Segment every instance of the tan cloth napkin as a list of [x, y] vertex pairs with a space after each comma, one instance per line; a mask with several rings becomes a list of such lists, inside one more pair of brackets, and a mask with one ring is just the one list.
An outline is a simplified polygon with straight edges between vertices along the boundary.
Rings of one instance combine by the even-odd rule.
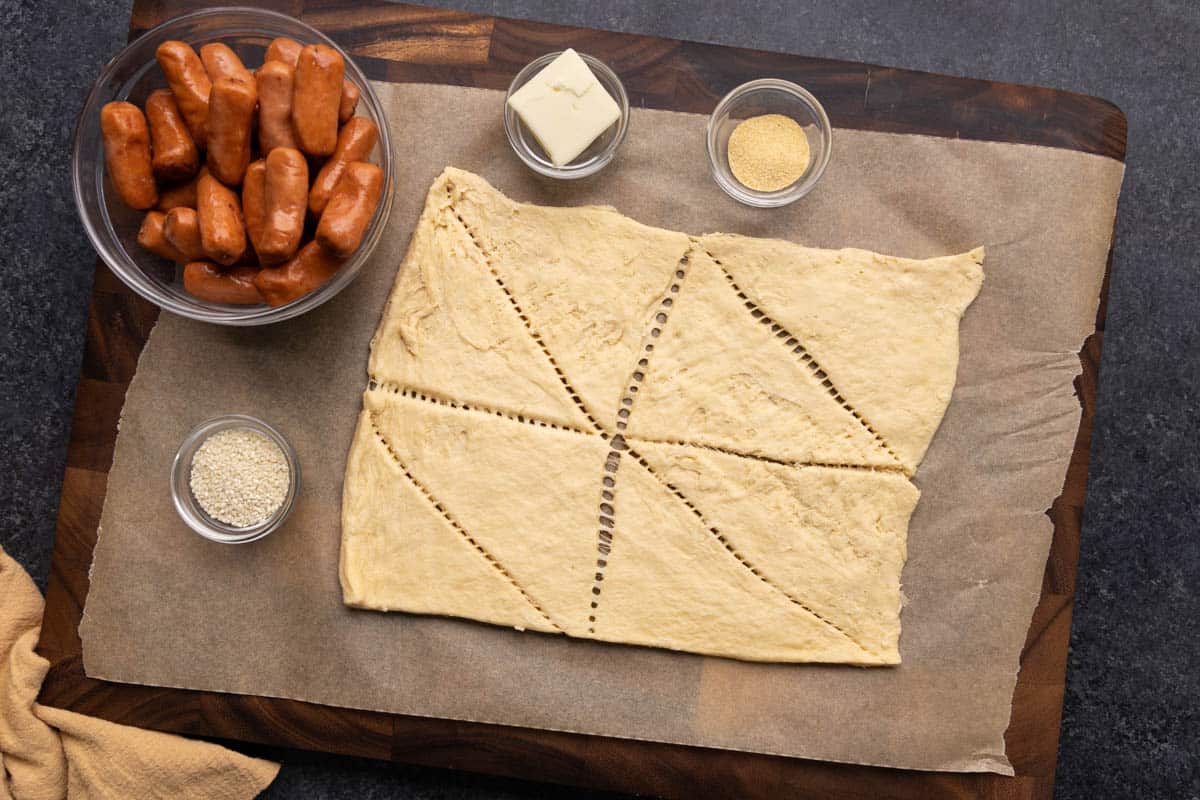
[[254, 797], [274, 780], [280, 765], [244, 756], [217, 745], [121, 725], [37, 704], [36, 698], [50, 663], [35, 653], [43, 607], [43, 599], [25, 570], [0, 548], [0, 800], [56, 800], [82, 798], [173, 798], [181, 800], [230, 800]]

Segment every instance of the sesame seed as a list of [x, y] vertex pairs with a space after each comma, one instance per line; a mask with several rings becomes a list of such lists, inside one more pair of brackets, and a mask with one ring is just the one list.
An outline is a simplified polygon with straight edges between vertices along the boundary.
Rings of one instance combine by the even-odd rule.
[[195, 500], [209, 516], [231, 526], [242, 528], [257, 525], [271, 517], [282, 506], [290, 485], [290, 470], [285, 455], [276, 443], [261, 433], [244, 429], [229, 429], [211, 435], [202, 443], [193, 456], [190, 477], [190, 487]]

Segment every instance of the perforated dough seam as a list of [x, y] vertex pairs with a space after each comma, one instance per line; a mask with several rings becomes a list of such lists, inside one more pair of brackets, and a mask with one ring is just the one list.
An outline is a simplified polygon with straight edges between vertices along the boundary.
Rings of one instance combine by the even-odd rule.
[[380, 380], [369, 375], [368, 391], [384, 391], [411, 399], [418, 400], [450, 408], [501, 418], [510, 421], [590, 437], [601, 435], [593, 431], [589, 431], [549, 421], [527, 414], [520, 414], [483, 405], [459, 401], [443, 396], [439, 396], [422, 389], [407, 387], [391, 381]]
[[643, 443], [687, 447], [712, 451], [743, 459], [758, 461], [791, 468], [823, 468], [875, 472], [905, 474], [904, 469], [899, 465], [874, 465], [837, 462], [802, 461], [780, 459], [701, 442], [667, 439], [660, 439], [641, 436], [628, 436], [627, 442], [645, 442]]
[[761, 305], [747, 295], [724, 264], [705, 248], [705, 252], [721, 270], [727, 282], [752, 316], [762, 324], [768, 326], [780, 341], [792, 350], [834, 400], [857, 420], [888, 453], [906, 475], [911, 475], [910, 471], [890, 445], [859, 411], [850, 404], [836, 387], [828, 374], [795, 336], [766, 314]]
[[616, 477], [622, 453], [627, 447], [623, 433], [654, 349], [654, 343], [660, 336], [668, 320], [676, 298], [686, 277], [692, 247], [690, 244], [677, 263], [671, 283], [659, 299], [652, 324], [639, 343], [639, 358], [626, 383], [617, 411], [615, 425], [617, 432], [609, 442], [610, 449], [606, 457], [602, 479], [596, 569], [591, 590], [590, 613], [588, 619], [588, 632], [594, 634], [603, 581], [615, 534]]
[[442, 503], [433, 495], [429, 489], [414, 476], [379, 428], [375, 414], [369, 412], [367, 416], [376, 437], [405, 476], [424, 498], [468, 544], [494, 568], [556, 631], [564, 631], [528, 593], [496, 558], [489, 552], [453, 517]]
[[570, 382], [539, 333], [532, 327], [532, 323], [492, 263], [490, 255], [479, 241], [473, 229], [465, 221], [460, 213], [453, 206], [453, 183], [447, 182], [447, 194], [451, 199], [447, 208], [463, 228], [479, 252], [493, 278], [508, 300], [511, 306], [523, 323], [528, 332], [549, 362], [570, 398], [597, 431], [603, 430]]
[[631, 457], [668, 491], [685, 505], [697, 518], [708, 532], [714, 536], [726, 552], [734, 558], [746, 569], [763, 583], [799, 608], [838, 633], [864, 652], [870, 655], [876, 655], [842, 628], [807, 605], [800, 599], [778, 585], [763, 574], [738, 551], [714, 525], [710, 524], [698, 507], [674, 485], [665, 480], [648, 462], [641, 454], [631, 448], [628, 452]]

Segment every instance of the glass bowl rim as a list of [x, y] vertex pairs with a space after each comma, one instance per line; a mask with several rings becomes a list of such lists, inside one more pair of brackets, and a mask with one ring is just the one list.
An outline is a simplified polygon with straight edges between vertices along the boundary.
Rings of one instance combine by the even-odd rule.
[[[136, 293], [159, 308], [194, 320], [230, 326], [254, 326], [274, 323], [299, 316], [327, 302], [352, 283], [380, 242], [390, 214], [394, 191], [396, 159], [383, 105], [366, 75], [347, 52], [327, 35], [298, 18], [272, 10], [248, 6], [220, 6], [196, 10], [170, 18], [147, 30], [119, 50], [104, 66], [89, 90], [73, 125], [70, 168], [73, 198], [77, 214], [92, 247], [111, 272]], [[379, 205], [358, 250], [326, 283], [304, 296], [282, 306], [254, 305], [243, 308], [208, 304], [204, 307], [186, 306], [161, 292], [146, 276], [142, 265], [117, 238], [111, 217], [101, 203], [95, 210], [88, 207], [83, 187], [88, 178], [83, 174], [84, 128], [90, 116], [99, 113], [99, 100], [102, 89], [109, 86], [116, 71], [128, 64], [139, 42], [170, 29], [183, 28], [207, 18], [231, 15], [242, 18], [241, 25], [280, 23], [301, 28], [317, 42], [333, 47], [344, 57], [348, 78], [358, 86], [377, 128], [384, 180]], [[106, 229], [112, 240], [113, 249], [126, 257], [137, 268], [131, 271], [109, 252], [109, 244], [101, 239], [100, 228]], [[214, 37], [219, 38], [225, 34], [214, 32]]]
[[[796, 83], [778, 78], [761, 78], [746, 82], [734, 88], [721, 99], [710, 115], [706, 128], [705, 142], [711, 175], [722, 190], [739, 202], [753, 207], [768, 208], [785, 206], [807, 195], [818, 183], [828, 164], [832, 151], [832, 127], [824, 107], [811, 92]], [[773, 192], [762, 192], [748, 188], [730, 176], [726, 176], [717, 165], [726, 160], [718, 155], [717, 130], [719, 121], [727, 117], [734, 104], [751, 94], [765, 89], [776, 90], [790, 95], [813, 112], [824, 144], [823, 151], [817, 163], [810, 168], [803, 180]]]
[[[262, 539], [282, 527], [292, 512], [300, 490], [301, 476], [299, 459], [289, 440], [276, 428], [258, 417], [246, 414], [225, 414], [205, 420], [194, 427], [183, 439], [172, 460], [170, 482], [172, 504], [180, 518], [192, 531], [206, 539], [223, 544], [244, 544]], [[192, 494], [190, 484], [191, 466], [196, 450], [211, 436], [224, 430], [251, 430], [266, 436], [281, 449], [289, 468], [289, 487], [283, 502], [272, 515], [258, 524], [244, 528], [234, 528], [209, 517]], [[184, 495], [190, 496], [199, 513], [193, 512], [184, 501]]]
[[628, 96], [623, 83], [615, 70], [599, 58], [578, 50], [576, 52], [590, 68], [603, 74], [616, 90], [618, 96], [614, 97], [620, 111], [616, 134], [604, 149], [590, 160], [576, 166], [567, 165], [558, 167], [537, 160], [520, 142], [517, 131], [518, 116], [508, 103], [513, 94], [524, 85], [539, 71], [563, 53], [564, 49], [545, 53], [532, 60], [517, 73], [510, 84], [504, 99], [504, 125], [507, 139], [512, 149], [525, 165], [535, 172], [544, 176], [564, 180], [575, 180], [595, 174], [611, 163], [627, 134], [631, 114]]

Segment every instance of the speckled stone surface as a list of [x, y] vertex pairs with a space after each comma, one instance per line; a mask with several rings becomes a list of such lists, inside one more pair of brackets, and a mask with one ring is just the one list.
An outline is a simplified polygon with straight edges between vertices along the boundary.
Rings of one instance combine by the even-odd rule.
[[[1073, 631], [1057, 788], [1059, 798], [1200, 797], [1200, 441], [1200, 133], [1200, 3], [1184, 0], [1145, 3], [941, 2], [681, 2], [592, 2], [447, 0], [446, 5], [493, 13], [1072, 89], [1114, 100], [1129, 117], [1129, 166], [1121, 203]], [[0, 293], [0, 543], [45, 584], [94, 259], [71, 205], [67, 169], [70, 126], [93, 76], [123, 42], [130, 3], [111, 0], [59, 3], [0, 3]], [[580, 796], [538, 785], [294, 752], [256, 750], [286, 762], [268, 798], [452, 798]]]

